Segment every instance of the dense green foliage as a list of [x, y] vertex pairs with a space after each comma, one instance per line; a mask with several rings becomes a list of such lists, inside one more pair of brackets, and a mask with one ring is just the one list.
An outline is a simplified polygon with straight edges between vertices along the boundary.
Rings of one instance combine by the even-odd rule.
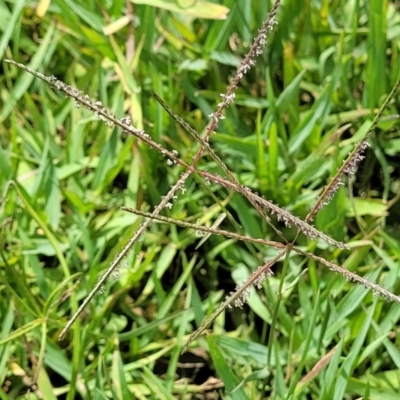
[[[358, 398], [390, 400], [400, 399], [399, 305], [386, 302], [309, 259], [294, 254], [274, 267], [274, 274], [242, 309], [232, 308], [218, 317], [208, 335], [198, 338], [182, 356], [181, 351], [189, 335], [248, 274], [276, 253], [272, 248], [211, 235], [198, 249], [199, 236], [195, 231], [155, 222], [130, 253], [114, 281], [109, 281], [60, 343], [56, 338], [70, 316], [144, 219], [118, 209], [121, 205], [152, 211], [183, 171], [179, 165], [170, 166], [160, 154], [117, 128], [109, 129], [92, 114], [32, 76], [3, 62], [0, 78], [0, 381], [0, 399], [35, 399], [141, 399], [150, 398], [303, 399], [336, 400]], [[400, 76], [400, 15], [398, 3], [381, 0], [285, 0], [277, 16], [278, 24], [268, 39], [268, 46], [255, 67], [246, 75], [210, 144], [241, 182], [300, 217], [305, 217], [354, 144], [362, 138], [379, 106]], [[55, 0], [51, 2], [0, 1], [0, 57], [19, 61], [46, 75], [53, 75], [99, 100], [119, 117], [130, 115], [133, 124], [189, 162], [200, 145], [159, 106], [150, 93], [154, 90], [179, 115], [201, 133], [270, 9], [273, 1], [220, 0], [230, 11], [225, 20], [215, 20], [224, 10], [200, 1], [155, 1], [156, 7], [118, 1]], [[399, 293], [400, 141], [396, 104], [392, 104], [370, 141], [371, 147], [358, 171], [317, 216], [315, 226], [333, 238], [350, 244], [350, 250], [338, 249], [300, 235], [296, 243], [304, 249], [338, 263], [393, 292]], [[279, 241], [279, 237], [241, 196], [192, 174], [166, 216], [211, 226], [222, 212], [228, 213], [221, 228], [256, 237]], [[205, 154], [197, 167], [222, 175], [221, 169]], [[290, 241], [297, 233], [271, 218]], [[161, 7], [173, 3], [180, 13]]]

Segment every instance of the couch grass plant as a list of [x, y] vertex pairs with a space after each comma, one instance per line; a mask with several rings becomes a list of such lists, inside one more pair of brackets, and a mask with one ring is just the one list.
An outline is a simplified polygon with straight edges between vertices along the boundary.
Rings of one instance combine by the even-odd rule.
[[59, 0], [48, 2], [0, 1], [0, 14], [5, 16], [0, 39], [2, 66], [0, 124], [0, 232], [0, 399], [215, 398], [248, 399], [397, 399], [400, 395], [400, 353], [398, 349], [399, 291], [400, 139], [398, 125], [400, 19], [396, 3], [377, 1], [282, 1], [106, 2]]

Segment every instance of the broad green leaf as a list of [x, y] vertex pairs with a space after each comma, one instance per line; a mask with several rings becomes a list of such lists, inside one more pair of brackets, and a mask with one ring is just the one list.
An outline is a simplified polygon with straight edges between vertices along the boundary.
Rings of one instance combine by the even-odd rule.
[[196, 18], [219, 19], [225, 19], [229, 10], [227, 7], [214, 3], [206, 1], [178, 0], [174, 1], [166, 0], [130, 0], [135, 4], [145, 4], [151, 6], [165, 9], [169, 11], [176, 12], [188, 15]]

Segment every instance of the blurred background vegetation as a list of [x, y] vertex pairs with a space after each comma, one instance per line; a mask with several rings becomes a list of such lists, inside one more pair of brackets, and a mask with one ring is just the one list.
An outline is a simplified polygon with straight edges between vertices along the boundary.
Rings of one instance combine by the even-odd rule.
[[[184, 355], [179, 355], [188, 336], [220, 303], [225, 296], [274, 253], [272, 249], [213, 236], [197, 249], [200, 238], [193, 231], [155, 222], [123, 263], [115, 282], [111, 280], [61, 342], [56, 339], [68, 319], [143, 220], [118, 209], [123, 205], [151, 211], [183, 172], [181, 166], [169, 166], [161, 155], [116, 129], [109, 129], [85, 109], [80, 109], [39, 80], [2, 61], [9, 58], [56, 77], [101, 101], [120, 117], [130, 115], [134, 124], [189, 162], [199, 145], [163, 111], [151, 96], [152, 90], [201, 133], [272, 5], [272, 1], [224, 0], [209, 2], [197, 0], [111, 1], [76, 0], [26, 1], [0, 1], [0, 55], [2, 60], [0, 80], [0, 380], [0, 399], [197, 399], [371, 399], [394, 400], [400, 399], [399, 305], [385, 302], [313, 262], [292, 254], [286, 271], [277, 263], [272, 276], [242, 309], [232, 309], [220, 315], [208, 335], [197, 340]], [[242, 183], [299, 216], [305, 217], [325, 184], [369, 126], [374, 114], [400, 75], [400, 2], [383, 0], [284, 0], [264, 54], [245, 78], [210, 143]], [[319, 214], [314, 224], [327, 234], [352, 246], [348, 252], [300, 237], [297, 244], [399, 293], [400, 139], [397, 116], [399, 105], [394, 101], [370, 142], [371, 146], [356, 175]], [[222, 212], [228, 213], [221, 228], [273, 240], [277, 237], [242, 197], [192, 175], [167, 215], [211, 226]], [[217, 174], [221, 169], [205, 155], [197, 166]], [[289, 240], [297, 232], [277, 224]]]

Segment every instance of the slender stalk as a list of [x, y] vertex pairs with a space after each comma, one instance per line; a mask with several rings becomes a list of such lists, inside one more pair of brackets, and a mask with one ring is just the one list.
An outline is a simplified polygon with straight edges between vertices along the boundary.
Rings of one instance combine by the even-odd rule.
[[358, 142], [348, 156], [329, 183], [325, 188], [315, 204], [307, 216], [304, 222], [308, 222], [313, 220], [317, 212], [331, 201], [341, 185], [343, 185], [342, 178], [345, 173], [348, 173], [350, 176], [355, 174], [356, 168], [359, 162], [364, 158], [363, 153], [369, 146], [368, 140], [372, 133], [376, 128], [383, 115], [384, 112], [397, 93], [400, 88], [400, 77], [389, 94], [386, 98], [375, 117], [370, 127], [362, 140]]
[[258, 238], [254, 238], [249, 236], [243, 235], [238, 234], [234, 232], [223, 230], [191, 223], [184, 221], [158, 215], [155, 216], [150, 213], [141, 211], [128, 207], [122, 206], [121, 210], [125, 211], [141, 216], [162, 222], [175, 225], [186, 228], [209, 233], [212, 234], [224, 236], [228, 238], [232, 238], [238, 240], [245, 241], [253, 243], [262, 244], [272, 246], [278, 248], [284, 248], [287, 246], [279, 242], [273, 241], [269, 241], [264, 239]]
[[283, 256], [284, 256], [287, 250], [281, 252], [271, 260], [266, 263], [255, 271], [253, 273], [246, 281], [246, 282], [239, 287], [227, 297], [223, 303], [206, 319], [196, 331], [191, 334], [184, 346], [182, 353], [186, 351], [191, 343], [206, 331], [206, 330], [211, 324], [226, 308], [230, 308], [233, 302], [237, 307], [241, 307], [250, 295], [252, 287], [255, 286], [260, 287], [261, 283], [267, 278], [265, 277], [272, 275], [271, 267]]

